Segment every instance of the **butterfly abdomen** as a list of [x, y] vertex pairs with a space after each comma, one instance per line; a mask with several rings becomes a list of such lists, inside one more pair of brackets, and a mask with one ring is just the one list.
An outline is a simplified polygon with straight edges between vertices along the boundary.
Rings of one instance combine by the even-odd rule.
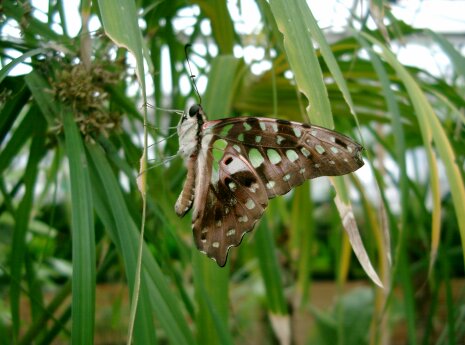
[[195, 172], [196, 156], [191, 156], [187, 163], [187, 175], [181, 193], [178, 198], [175, 205], [175, 211], [178, 216], [182, 217], [191, 209], [193, 202], [195, 194]]

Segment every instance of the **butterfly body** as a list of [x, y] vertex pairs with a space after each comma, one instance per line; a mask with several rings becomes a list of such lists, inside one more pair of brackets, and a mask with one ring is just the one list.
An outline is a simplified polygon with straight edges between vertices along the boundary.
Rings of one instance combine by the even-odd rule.
[[225, 265], [229, 248], [239, 245], [245, 233], [251, 231], [266, 209], [269, 199], [286, 193], [307, 179], [323, 176], [331, 176], [347, 174], [360, 168], [363, 164], [361, 156], [362, 147], [344, 135], [331, 130], [316, 126], [283, 120], [253, 117], [242, 117], [208, 121], [200, 105], [193, 105], [178, 125], [179, 145], [179, 153], [183, 158], [188, 171], [184, 186], [175, 206], [176, 213], [182, 217], [193, 207], [192, 222], [195, 242], [199, 250], [203, 252], [216, 261], [221, 266]]

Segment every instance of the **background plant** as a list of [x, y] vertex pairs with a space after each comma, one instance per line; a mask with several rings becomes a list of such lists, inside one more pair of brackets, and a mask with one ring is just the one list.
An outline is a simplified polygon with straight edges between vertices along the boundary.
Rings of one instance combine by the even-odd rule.
[[[379, 343], [391, 340], [403, 328], [409, 343], [453, 343], [464, 336], [463, 292], [455, 292], [454, 278], [463, 276], [465, 225], [463, 98], [464, 57], [438, 33], [417, 30], [395, 19], [383, 5], [373, 2], [373, 9], [385, 9], [360, 15], [353, 11], [352, 26], [345, 37], [327, 45], [304, 2], [256, 1], [262, 23], [254, 36], [242, 34], [224, 2], [186, 1], [133, 2], [120, 0], [80, 3], [81, 32], [74, 37], [68, 33], [63, 2], [50, 2], [46, 13], [36, 9], [31, 2], [5, 2], [2, 7], [0, 154], [1, 293], [3, 297], [0, 341], [4, 343], [57, 342], [91, 343], [98, 340], [94, 317], [103, 310], [95, 288], [106, 283], [124, 283], [132, 296], [137, 268], [139, 231], [145, 218], [141, 284], [134, 330], [134, 342], [143, 344], [160, 342], [183, 343], [289, 342], [304, 343]], [[194, 249], [189, 217], [178, 219], [172, 209], [185, 175], [181, 159], [166, 160], [177, 153], [177, 137], [169, 136], [180, 119], [171, 113], [143, 106], [147, 102], [163, 108], [182, 109], [196, 101], [185, 66], [184, 44], [194, 43], [191, 57], [205, 110], [211, 119], [232, 115], [263, 115], [327, 125], [362, 141], [366, 149], [366, 169], [346, 179], [358, 225], [366, 248], [386, 288], [381, 290], [371, 285], [353, 255], [333, 199], [335, 194], [324, 178], [308, 182], [285, 197], [274, 199], [257, 229], [230, 256], [230, 263], [222, 270]], [[437, 78], [426, 70], [402, 65], [389, 47], [417, 33], [431, 37], [449, 57], [454, 70], [452, 78]], [[337, 300], [329, 311], [315, 307], [318, 280], [335, 280]], [[270, 66], [259, 74], [251, 73], [259, 62], [247, 63], [233, 54], [235, 47], [254, 46]], [[148, 165], [145, 169], [147, 216], [142, 217], [142, 198], [137, 183], [143, 146], [148, 146]], [[311, 45], [310, 37], [318, 43], [314, 64], [303, 64], [301, 51], [285, 38]], [[344, 288], [351, 279], [366, 279], [365, 287], [344, 295]], [[126, 326], [127, 320], [117, 298], [113, 302], [112, 316]], [[30, 67], [21, 74], [9, 77], [12, 68], [22, 63]], [[370, 15], [379, 22], [376, 28], [366, 26]], [[90, 31], [91, 20], [98, 20], [102, 29]], [[383, 232], [390, 232], [392, 251], [383, 238]], [[312, 315], [313, 327], [300, 326]], [[168, 53], [169, 67], [162, 63]], [[9, 34], [14, 27], [21, 35]]]

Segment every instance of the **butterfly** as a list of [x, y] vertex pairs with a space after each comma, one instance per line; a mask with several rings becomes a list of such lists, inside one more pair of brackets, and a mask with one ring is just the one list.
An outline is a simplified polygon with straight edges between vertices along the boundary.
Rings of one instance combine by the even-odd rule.
[[179, 139], [179, 154], [183, 157], [187, 170], [187, 175], [181, 192], [175, 204], [175, 211], [181, 218], [193, 207], [192, 220], [193, 236], [198, 249], [209, 257], [215, 260], [219, 266], [225, 266], [229, 249], [240, 244], [245, 233], [251, 231], [266, 209], [269, 199], [286, 193], [306, 180], [322, 176], [335, 176], [347, 174], [360, 168], [364, 164], [361, 154], [363, 147], [346, 136], [326, 128], [284, 120], [260, 117], [239, 117], [208, 121], [200, 103], [190, 107], [188, 113], [184, 113], [177, 128]]

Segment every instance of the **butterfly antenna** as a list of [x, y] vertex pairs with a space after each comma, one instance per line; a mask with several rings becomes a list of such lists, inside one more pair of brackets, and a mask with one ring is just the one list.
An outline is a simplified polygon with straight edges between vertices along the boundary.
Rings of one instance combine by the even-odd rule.
[[186, 44], [185, 47], [185, 54], [188, 67], [190, 76], [194, 89], [197, 94], [199, 100], [199, 104], [201, 104], [201, 97], [196, 85], [195, 80], [196, 77], [192, 72], [189, 58], [189, 54], [188, 49], [193, 45], [189, 44]]

